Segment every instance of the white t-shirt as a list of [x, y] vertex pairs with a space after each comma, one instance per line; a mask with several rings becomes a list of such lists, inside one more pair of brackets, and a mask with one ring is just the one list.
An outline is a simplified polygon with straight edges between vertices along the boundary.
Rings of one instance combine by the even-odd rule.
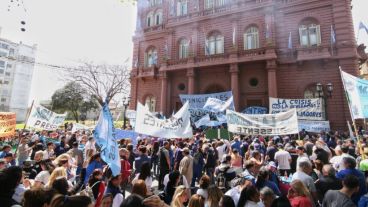
[[230, 196], [233, 200], [235, 204], [236, 207], [238, 204], [241, 192], [239, 191], [239, 187], [235, 187], [233, 188], [232, 188], [225, 193], [225, 195]]
[[344, 165], [343, 164], [343, 158], [348, 157], [355, 159], [356, 158], [354, 158], [350, 155], [346, 153], [344, 153], [339, 156], [335, 156], [330, 159], [330, 162], [332, 165], [336, 170], [336, 171], [340, 171], [345, 169]]
[[228, 145], [224, 144], [223, 145], [216, 148], [216, 149], [218, 152], [218, 158], [221, 159], [222, 159], [223, 155], [226, 153], [225, 150], [227, 146]]
[[50, 175], [49, 171], [40, 171], [42, 172], [38, 173], [34, 180], [40, 182], [44, 185], [46, 185], [48, 183], [50, 176]]
[[87, 144], [86, 142], [84, 150], [85, 156], [84, 154], [85, 158], [87, 158], [87, 154], [86, 154], [88, 150], [93, 150], [93, 155], [96, 151], [95, 143], [94, 141], [90, 142], [92, 141], [87, 141]]
[[205, 189], [199, 188], [196, 192], [196, 194], [200, 195], [206, 199], [208, 198], [208, 191]]
[[[152, 177], [150, 176], [151, 177], [147, 177], [145, 180], [146, 188], [147, 188], [147, 192], [151, 192], [152, 181]], [[132, 181], [132, 185], [133, 184], [137, 181], [140, 174], [138, 173]]]
[[291, 159], [290, 153], [284, 150], [280, 150], [282, 151], [278, 151], [275, 153], [275, 157], [274, 158], [276, 162], [277, 160], [278, 165], [278, 169], [285, 170], [289, 170], [291, 169], [289, 160]]
[[292, 179], [292, 181], [297, 180], [298, 180], [302, 181], [304, 185], [308, 188], [309, 192], [316, 192], [316, 188], [312, 177], [301, 171], [297, 171], [297, 172], [293, 174]]

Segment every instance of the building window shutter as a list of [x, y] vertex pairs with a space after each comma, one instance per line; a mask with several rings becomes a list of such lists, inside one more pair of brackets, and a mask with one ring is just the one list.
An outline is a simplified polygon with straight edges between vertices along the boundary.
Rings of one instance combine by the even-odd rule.
[[181, 7], [181, 2], [177, 2], [177, 16], [182, 16]]
[[316, 30], [317, 40], [317, 44], [318, 46], [321, 45], [321, 36], [320, 25], [316, 25]]
[[147, 51], [144, 55], [144, 63], [145, 67], [148, 67], [149, 63], [148, 65], [149, 59], [148, 61], [148, 56]]
[[216, 54], [220, 54], [224, 53], [224, 37], [222, 36], [217, 36], [216, 47]]
[[307, 29], [304, 25], [299, 27], [300, 42], [301, 46], [308, 46], [309, 44], [308, 37], [308, 33]]

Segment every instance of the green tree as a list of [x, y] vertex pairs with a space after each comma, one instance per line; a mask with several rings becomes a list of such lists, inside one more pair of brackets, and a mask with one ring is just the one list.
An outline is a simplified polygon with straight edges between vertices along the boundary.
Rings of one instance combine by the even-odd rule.
[[86, 114], [89, 110], [98, 108], [98, 104], [93, 96], [89, 96], [86, 90], [82, 88], [80, 84], [76, 82], [69, 82], [62, 88], [56, 91], [55, 92], [52, 97], [52, 110], [60, 113], [64, 113], [66, 111], [70, 112], [74, 118], [77, 123], [79, 122], [79, 114]]

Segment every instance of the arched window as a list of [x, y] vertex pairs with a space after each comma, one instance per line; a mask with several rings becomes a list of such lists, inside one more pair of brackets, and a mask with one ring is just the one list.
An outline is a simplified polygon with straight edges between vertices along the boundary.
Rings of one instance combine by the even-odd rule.
[[227, 1], [228, 0], [217, 0], [217, 6], [220, 7], [226, 5]]
[[205, 9], [210, 9], [214, 8], [215, 4], [215, 0], [205, 0], [204, 3], [205, 1], [205, 6], [204, 4]]
[[147, 96], [145, 100], [145, 104], [148, 108], [150, 112], [155, 112], [156, 102], [156, 98], [153, 96]]
[[147, 16], [146, 23], [147, 27], [150, 27], [154, 25], [154, 17], [153, 12], [150, 12]]
[[244, 36], [244, 49], [246, 50], [259, 48], [259, 32], [257, 27], [252, 26], [245, 31]]
[[155, 15], [155, 25], [159, 25], [162, 24], [162, 11], [160, 10], [158, 10]]
[[306, 19], [308, 20], [304, 20], [299, 27], [300, 43], [300, 45], [305, 47], [318, 46], [321, 44], [321, 37], [320, 26], [317, 22], [316, 20], [312, 19]]
[[145, 66], [148, 67], [152, 67], [153, 65], [157, 65], [157, 63], [158, 57], [156, 48], [152, 47], [148, 49], [145, 54]]
[[183, 59], [188, 58], [189, 48], [189, 42], [185, 39], [181, 39], [179, 43], [179, 59]]
[[149, 0], [149, 5], [152, 7], [157, 5], [161, 5], [162, 4], [162, 0]]
[[215, 33], [214, 33], [207, 38], [205, 48], [206, 55], [209, 55], [220, 54], [224, 53], [224, 38], [221, 34]]
[[188, 1], [186, 0], [178, 0], [177, 5], [177, 16], [182, 16], [187, 15], [188, 11]]

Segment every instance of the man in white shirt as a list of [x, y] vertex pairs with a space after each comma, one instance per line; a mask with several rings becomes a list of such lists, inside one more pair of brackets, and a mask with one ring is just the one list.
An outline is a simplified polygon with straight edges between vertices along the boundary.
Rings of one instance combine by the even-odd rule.
[[[88, 155], [92, 155], [95, 154], [96, 150], [95, 143], [95, 141], [93, 137], [89, 137], [84, 149], [85, 155], [84, 154], [85, 159], [89, 159]], [[91, 151], [93, 152], [90, 152]]]
[[300, 160], [298, 167], [298, 171], [292, 175], [292, 181], [297, 180], [299, 180], [303, 182], [303, 183], [307, 188], [311, 194], [315, 202], [316, 200], [317, 202], [317, 191], [312, 177], [308, 175], [313, 171], [312, 164], [309, 160], [302, 160], [301, 162]]
[[291, 167], [290, 162], [291, 164], [292, 160], [290, 153], [284, 150], [283, 148], [284, 148], [282, 144], [280, 144], [278, 145], [279, 149], [280, 150], [275, 153], [275, 155], [274, 160], [277, 162], [279, 171], [280, 171], [280, 174], [283, 175], [284, 175], [286, 172], [288, 176], [290, 173]]
[[233, 200], [235, 204], [236, 207], [238, 204], [241, 192], [245, 187], [252, 185], [252, 177], [250, 176], [244, 176], [246, 177], [239, 178], [237, 184], [236, 182], [235, 187], [232, 188], [225, 193], [225, 195], [230, 196]]
[[343, 158], [348, 157], [356, 159], [349, 154], [348, 155], [349, 149], [350, 148], [346, 145], [342, 145], [341, 148], [341, 150], [342, 154], [340, 155], [335, 156], [330, 159], [330, 162], [335, 169], [336, 171], [340, 171], [345, 169], [343, 162]]

